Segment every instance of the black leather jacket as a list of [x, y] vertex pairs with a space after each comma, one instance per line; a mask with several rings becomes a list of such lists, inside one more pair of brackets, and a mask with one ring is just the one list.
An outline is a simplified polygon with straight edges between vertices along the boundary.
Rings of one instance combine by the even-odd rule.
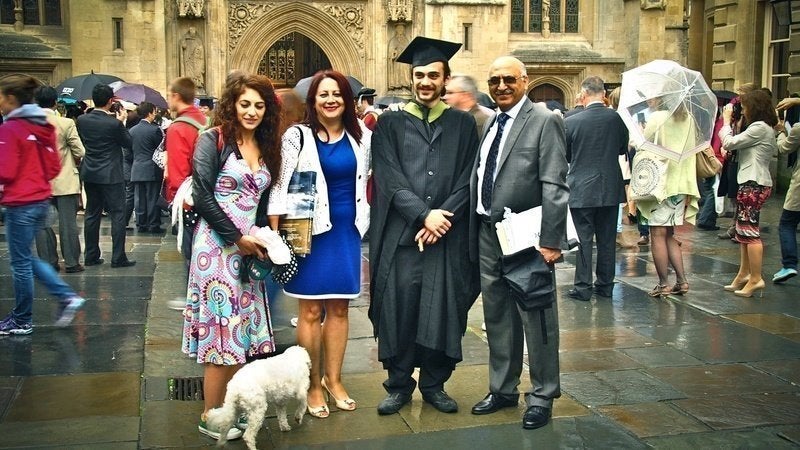
[[[220, 206], [214, 196], [214, 191], [221, 166], [233, 152], [241, 159], [237, 147], [226, 142], [221, 150], [217, 148], [218, 130], [215, 128], [203, 133], [198, 138], [193, 156], [192, 193], [194, 204], [194, 210], [220, 235], [227, 245], [232, 245], [241, 238], [242, 234]], [[266, 190], [259, 200], [256, 219], [256, 225], [262, 227], [267, 225], [268, 221], [266, 213], [269, 190]]]

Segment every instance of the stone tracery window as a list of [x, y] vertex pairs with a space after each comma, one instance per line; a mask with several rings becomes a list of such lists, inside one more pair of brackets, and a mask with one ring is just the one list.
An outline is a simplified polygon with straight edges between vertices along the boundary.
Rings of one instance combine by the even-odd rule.
[[543, 31], [543, 17], [547, 17], [549, 21], [549, 30], [554, 33], [578, 33], [579, 29], [580, 0], [511, 0], [511, 33], [537, 33]]
[[[62, 26], [62, 15], [61, 0], [21, 0], [22, 14], [22, 23], [25, 25], [35, 25], [58, 26]], [[0, 0], [0, 24], [14, 24], [16, 20], [15, 15], [15, 0]]]

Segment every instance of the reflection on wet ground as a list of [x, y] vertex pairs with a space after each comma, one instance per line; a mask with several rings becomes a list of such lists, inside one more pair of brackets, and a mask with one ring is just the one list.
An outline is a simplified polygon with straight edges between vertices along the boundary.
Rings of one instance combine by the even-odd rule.
[[[464, 356], [446, 389], [460, 404], [459, 414], [439, 414], [416, 393], [411, 403], [394, 416], [377, 416], [375, 409], [385, 393], [381, 384], [385, 378], [367, 315], [368, 293], [350, 304], [350, 338], [344, 364], [344, 383], [360, 407], [354, 412], [342, 412], [333, 407], [331, 417], [323, 420], [305, 416], [304, 424], [287, 433], [278, 432], [273, 409], [258, 439], [263, 448], [389, 449], [426, 448], [790, 448], [800, 443], [800, 280], [794, 279], [783, 285], [768, 283], [764, 298], [742, 299], [722, 290], [738, 269], [738, 246], [688, 226], [678, 229], [692, 290], [686, 295], [653, 300], [644, 293], [657, 283], [648, 247], [617, 250], [617, 279], [612, 299], [596, 297], [589, 302], [572, 301], [566, 296], [574, 273], [574, 255], [557, 267], [561, 337], [562, 397], [555, 402], [553, 423], [537, 431], [524, 431], [519, 425], [524, 406], [505, 409], [488, 416], [473, 416], [468, 411], [488, 390], [488, 356], [480, 297], [471, 311], [463, 342]], [[34, 306], [35, 332], [29, 336], [0, 337], [0, 432], [4, 437], [3, 448], [211, 448], [215, 443], [196, 432], [201, 401], [167, 401], [167, 379], [202, 376], [200, 365], [180, 353], [182, 314], [166, 308], [166, 301], [185, 295], [185, 267], [172, 237], [132, 233], [127, 236], [127, 252], [138, 264], [133, 268], [113, 269], [107, 264], [88, 268], [82, 273], [61, 276], [89, 300], [70, 327], [61, 330], [50, 325], [57, 305], [38, 284]], [[282, 346], [294, 343], [294, 330], [288, 322], [296, 313], [295, 301], [280, 295], [270, 301], [276, 338]], [[5, 239], [0, 245], [0, 313], [5, 314], [14, 304]], [[780, 267], [776, 225], [765, 234], [764, 274], [767, 278]], [[777, 224], [781, 199], [770, 200], [761, 219]], [[109, 255], [108, 223], [104, 221], [100, 247]], [[364, 290], [368, 289], [367, 262], [364, 258]], [[627, 238], [636, 238], [635, 227], [626, 227]], [[244, 448], [243, 442], [232, 442], [229, 448]], [[531, 389], [526, 378], [519, 390]]]

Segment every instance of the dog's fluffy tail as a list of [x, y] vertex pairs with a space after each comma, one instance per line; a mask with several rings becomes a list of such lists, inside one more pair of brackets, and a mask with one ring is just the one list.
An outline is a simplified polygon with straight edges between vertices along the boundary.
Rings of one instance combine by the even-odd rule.
[[207, 413], [206, 420], [207, 425], [210, 429], [219, 431], [220, 435], [217, 441], [217, 446], [223, 446], [227, 441], [227, 436], [229, 431], [233, 426], [236, 419], [236, 405], [233, 396], [230, 391], [226, 395], [225, 402], [221, 408], [210, 409]]

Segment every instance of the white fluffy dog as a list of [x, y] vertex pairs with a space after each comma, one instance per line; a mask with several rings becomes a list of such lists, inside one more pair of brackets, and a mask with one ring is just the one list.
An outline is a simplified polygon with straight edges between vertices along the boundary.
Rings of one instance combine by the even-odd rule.
[[208, 425], [220, 431], [218, 446], [225, 445], [228, 432], [240, 414], [245, 414], [249, 424], [243, 435], [243, 439], [250, 450], [256, 450], [256, 436], [262, 425], [269, 403], [274, 403], [277, 410], [277, 417], [281, 431], [287, 431], [291, 429], [286, 416], [286, 407], [289, 400], [294, 399], [298, 400], [299, 404], [294, 416], [297, 423], [301, 424], [307, 405], [307, 393], [310, 382], [310, 358], [306, 350], [299, 346], [292, 346], [281, 355], [261, 360], [257, 360], [247, 364], [237, 371], [228, 384], [223, 406], [221, 408], [209, 410], [207, 417]]

